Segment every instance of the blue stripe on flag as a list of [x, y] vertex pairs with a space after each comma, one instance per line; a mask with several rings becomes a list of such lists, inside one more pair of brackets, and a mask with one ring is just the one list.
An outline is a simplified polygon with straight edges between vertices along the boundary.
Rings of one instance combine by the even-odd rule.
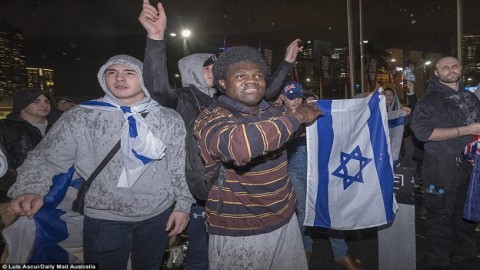
[[369, 105], [371, 116], [367, 121], [370, 131], [371, 136], [370, 140], [373, 149], [375, 164], [383, 199], [386, 216], [386, 221], [389, 223], [393, 221], [394, 216], [394, 212], [392, 211], [393, 197], [390, 191], [393, 190], [393, 172], [392, 167], [390, 164], [390, 156], [388, 150], [387, 138], [383, 127], [383, 118], [380, 110], [378, 109], [380, 100], [378, 90], [371, 98]]
[[97, 101], [93, 100], [89, 100], [91, 101], [86, 101], [80, 104], [81, 105], [85, 105], [102, 106], [111, 107], [115, 108], [117, 107], [111, 104], [106, 102]]
[[131, 138], [136, 138], [138, 135], [137, 127], [136, 125], [136, 121], [134, 117], [133, 116], [129, 116], [128, 118], [129, 128], [129, 133]]
[[34, 243], [30, 254], [29, 263], [68, 263], [68, 252], [59, 246], [59, 243], [66, 239], [69, 235], [66, 223], [59, 217], [66, 212], [56, 208], [65, 196], [74, 172], [74, 166], [71, 166], [68, 172], [60, 174], [54, 177], [52, 181], [52, 185], [49, 192], [44, 199], [44, 204], [34, 216], [34, 221], [36, 226]]
[[392, 119], [389, 119], [388, 122], [388, 126], [389, 128], [393, 128], [399, 126], [404, 126], [405, 124], [405, 117], [403, 116], [400, 117]]
[[139, 154], [133, 149], [132, 150], [132, 151], [136, 158], [140, 160], [143, 164], [146, 164], [152, 161], [153, 160], [149, 158]]
[[330, 158], [331, 149], [333, 145], [334, 135], [331, 110], [332, 104], [332, 100], [317, 100], [317, 106], [324, 112], [324, 116], [317, 118], [317, 133], [319, 137], [318, 144], [318, 149], [327, 149], [324, 151], [319, 151], [318, 164], [318, 170], [319, 174], [316, 206], [315, 210], [318, 214], [315, 215], [314, 225], [321, 227], [331, 227], [331, 221], [329, 211], [329, 199], [328, 188], [330, 176], [328, 166]]

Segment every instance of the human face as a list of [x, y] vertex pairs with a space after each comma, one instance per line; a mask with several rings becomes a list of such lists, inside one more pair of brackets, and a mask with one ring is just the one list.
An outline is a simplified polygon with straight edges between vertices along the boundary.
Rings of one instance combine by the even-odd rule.
[[114, 64], [107, 68], [104, 74], [107, 87], [111, 94], [117, 98], [122, 105], [131, 105], [142, 100], [145, 96], [140, 84], [139, 75], [135, 70], [127, 66], [119, 64]]
[[389, 90], [385, 90], [384, 93], [384, 94], [386, 101], [386, 105], [391, 105], [393, 102], [394, 97], [394, 93], [393, 92]]
[[213, 64], [203, 67], [203, 72], [204, 76], [207, 86], [211, 88], [215, 86], [213, 72], [212, 73]]
[[46, 116], [50, 113], [51, 107], [50, 100], [46, 97], [43, 95], [41, 95], [37, 98], [20, 112], [20, 117], [26, 121], [32, 123], [44, 123], [45, 119]]
[[74, 102], [72, 102], [64, 100], [59, 100], [57, 104], [58, 109], [62, 110], [60, 111], [65, 111], [71, 108], [76, 105]]
[[232, 65], [228, 68], [225, 80], [219, 80], [220, 85], [225, 89], [225, 94], [231, 99], [239, 102], [252, 109], [252, 112], [256, 112], [258, 105], [264, 96], [266, 86], [265, 75], [262, 71], [259, 65], [251, 62], [239, 62]]
[[283, 98], [284, 105], [292, 110], [294, 110], [298, 108], [303, 102], [303, 98], [299, 97], [292, 100], [288, 99], [287, 97], [282, 95], [282, 100]]
[[439, 60], [436, 65], [435, 75], [438, 77], [441, 82], [445, 84], [456, 83], [460, 81], [462, 70], [460, 63], [456, 58], [452, 57], [446, 57], [444, 58]]

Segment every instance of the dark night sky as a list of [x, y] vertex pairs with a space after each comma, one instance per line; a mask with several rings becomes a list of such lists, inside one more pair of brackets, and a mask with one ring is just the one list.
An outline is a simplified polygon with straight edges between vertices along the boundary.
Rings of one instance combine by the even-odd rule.
[[[54, 68], [57, 93], [79, 96], [102, 94], [95, 76], [99, 68], [111, 55], [126, 53], [143, 60], [145, 33], [137, 19], [142, 7], [142, 0], [0, 0], [0, 20], [6, 21], [23, 30], [26, 38], [27, 65]], [[257, 40], [282, 50], [293, 38], [329, 40], [332, 46], [348, 47], [346, 0], [163, 0], [167, 14], [169, 31], [177, 31], [183, 26], [190, 28], [193, 33], [190, 44], [190, 52], [217, 52], [217, 48], [222, 47], [224, 39], [228, 44], [236, 40]], [[431, 51], [449, 54], [456, 45], [456, 0], [363, 0], [364, 38], [372, 40], [376, 47], [384, 49], [398, 47], [408, 49]], [[463, 0], [464, 10], [464, 33], [480, 34], [480, 5], [478, 0]], [[168, 39], [169, 62], [174, 65], [181, 53], [181, 42]], [[352, 0], [353, 29], [358, 45], [358, 0]]]

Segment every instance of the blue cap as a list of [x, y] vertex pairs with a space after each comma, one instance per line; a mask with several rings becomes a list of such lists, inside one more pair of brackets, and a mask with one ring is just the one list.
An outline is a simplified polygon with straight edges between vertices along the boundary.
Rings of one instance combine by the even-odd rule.
[[293, 100], [300, 97], [303, 98], [305, 98], [303, 89], [300, 83], [293, 81], [287, 81], [284, 85], [283, 89], [282, 90], [282, 95], [286, 96], [289, 100]]

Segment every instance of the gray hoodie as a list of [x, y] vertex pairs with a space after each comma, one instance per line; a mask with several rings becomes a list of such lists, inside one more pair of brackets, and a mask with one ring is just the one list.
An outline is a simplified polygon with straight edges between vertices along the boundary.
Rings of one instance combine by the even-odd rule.
[[[148, 163], [148, 167], [135, 184], [130, 188], [117, 188], [118, 180], [123, 167], [123, 161], [119, 151], [94, 180], [85, 198], [85, 215], [100, 219], [135, 222], [153, 217], [168, 209], [175, 202], [175, 211], [188, 213], [193, 200], [185, 180], [185, 127], [179, 114], [173, 110], [161, 106], [151, 98], [143, 83], [142, 76], [142, 63], [133, 57], [122, 55], [111, 58], [103, 65], [98, 74], [99, 83], [107, 95], [93, 102], [105, 102], [119, 106], [120, 104], [107, 88], [103, 76], [105, 69], [113, 64], [121, 64], [129, 66], [137, 72], [145, 95], [144, 99], [131, 107], [140, 107], [150, 113], [144, 119], [155, 137], [164, 142], [166, 146], [166, 155], [161, 159]], [[23, 165], [19, 167], [17, 181], [7, 193], [12, 198], [25, 193], [34, 193], [46, 195], [52, 183], [52, 177], [59, 173], [66, 172], [73, 163], [77, 173], [86, 180], [120, 138], [122, 129], [126, 119], [124, 113], [118, 109], [107, 110], [83, 105], [74, 107], [63, 114], [38, 146], [28, 156]]]
[[197, 53], [185, 57], [179, 60], [178, 64], [180, 72], [181, 72], [182, 84], [183, 87], [188, 87], [193, 86], [205, 94], [211, 97], [216, 93], [217, 89], [208, 87], [204, 75], [203, 70], [203, 66], [208, 59], [216, 60], [216, 56], [214, 54], [204, 53]]

